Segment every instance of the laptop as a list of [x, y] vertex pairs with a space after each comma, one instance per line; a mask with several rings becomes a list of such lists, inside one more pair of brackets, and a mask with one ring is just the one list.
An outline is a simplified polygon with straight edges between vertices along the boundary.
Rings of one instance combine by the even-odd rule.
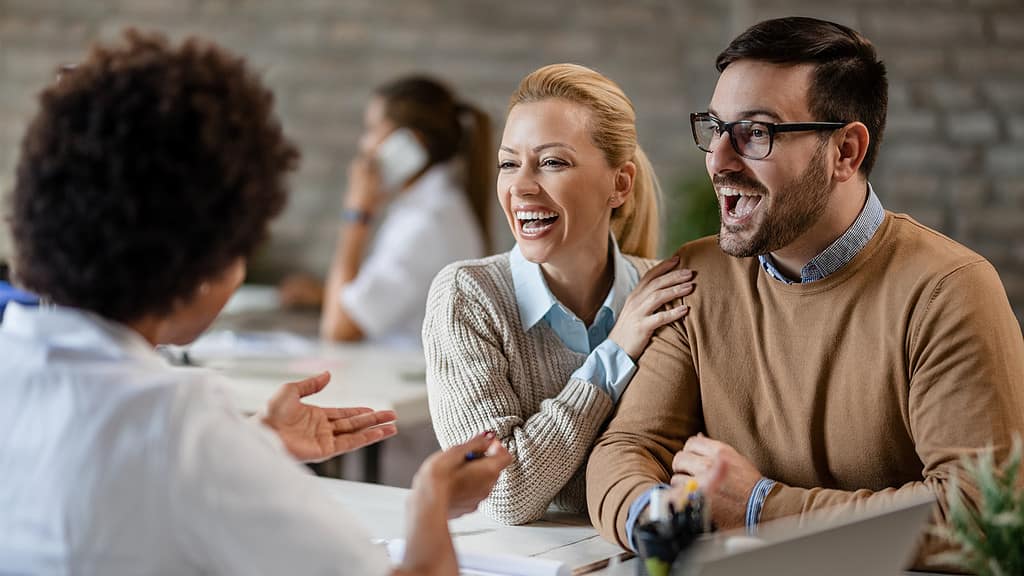
[[725, 533], [703, 544], [695, 552], [693, 565], [684, 573], [705, 576], [747, 575], [768, 576], [801, 576], [805, 575], [854, 576], [872, 575], [897, 576], [913, 561], [917, 544], [934, 509], [934, 498], [929, 496], [910, 499], [883, 510], [851, 514], [840, 519], [825, 520], [805, 519], [801, 523], [789, 518], [763, 524], [759, 527], [757, 539]]

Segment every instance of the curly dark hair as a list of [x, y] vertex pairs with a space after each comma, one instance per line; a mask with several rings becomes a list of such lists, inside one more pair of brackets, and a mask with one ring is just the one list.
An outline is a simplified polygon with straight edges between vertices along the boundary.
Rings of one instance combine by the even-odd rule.
[[122, 322], [170, 312], [178, 301], [187, 301], [203, 281], [216, 277], [240, 257], [248, 257], [267, 234], [269, 221], [283, 210], [286, 199], [286, 175], [298, 165], [298, 155], [273, 112], [273, 95], [239, 58], [208, 42], [192, 38], [175, 47], [159, 34], [127, 30], [121, 45], [95, 45], [84, 62], [64, 69], [56, 82], [40, 93], [40, 107], [22, 142], [12, 200], [11, 222], [14, 244], [13, 272], [18, 283], [58, 304], [85, 309]]

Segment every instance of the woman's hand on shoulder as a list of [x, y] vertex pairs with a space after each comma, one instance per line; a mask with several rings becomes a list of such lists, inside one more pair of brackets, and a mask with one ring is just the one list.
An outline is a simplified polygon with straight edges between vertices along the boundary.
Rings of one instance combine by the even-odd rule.
[[483, 433], [464, 443], [434, 454], [427, 458], [416, 473], [412, 486], [414, 506], [424, 506], [439, 505], [444, 507], [448, 518], [455, 518], [475, 510], [481, 501], [489, 495], [502, 470], [512, 461], [512, 457], [492, 433]]
[[684, 304], [665, 308], [668, 304], [692, 293], [695, 288], [693, 271], [686, 269], [676, 269], [679, 257], [673, 256], [650, 269], [641, 279], [629, 296], [609, 336], [609, 338], [621, 347], [635, 362], [646, 347], [654, 331], [662, 326], [682, 319], [689, 312], [689, 306]]

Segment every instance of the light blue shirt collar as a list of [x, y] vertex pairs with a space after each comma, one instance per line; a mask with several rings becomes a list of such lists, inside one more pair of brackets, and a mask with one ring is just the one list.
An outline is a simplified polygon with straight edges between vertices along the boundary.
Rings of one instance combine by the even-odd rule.
[[[513, 282], [520, 318], [524, 331], [528, 331], [554, 310], [576, 319], [574, 315], [557, 300], [550, 290], [544, 278], [540, 265], [526, 260], [517, 244], [510, 253], [510, 264]], [[638, 274], [636, 270], [621, 253], [614, 238], [610, 237], [609, 248], [614, 274], [613, 285], [595, 319], [595, 323], [604, 322], [613, 325], [629, 294], [638, 282]], [[573, 349], [563, 334], [559, 333], [560, 338]], [[559, 332], [557, 323], [551, 323], [552, 327]]]

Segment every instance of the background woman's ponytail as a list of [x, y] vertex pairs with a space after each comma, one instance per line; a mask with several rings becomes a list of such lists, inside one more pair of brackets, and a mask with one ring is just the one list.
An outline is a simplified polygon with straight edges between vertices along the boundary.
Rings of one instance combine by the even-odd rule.
[[463, 102], [458, 105], [458, 109], [461, 113], [463, 134], [461, 152], [465, 165], [465, 190], [474, 215], [483, 235], [486, 253], [490, 253], [492, 246], [490, 219], [491, 207], [494, 200], [495, 177], [494, 172], [494, 149], [492, 141], [492, 125], [490, 116], [474, 105]]

